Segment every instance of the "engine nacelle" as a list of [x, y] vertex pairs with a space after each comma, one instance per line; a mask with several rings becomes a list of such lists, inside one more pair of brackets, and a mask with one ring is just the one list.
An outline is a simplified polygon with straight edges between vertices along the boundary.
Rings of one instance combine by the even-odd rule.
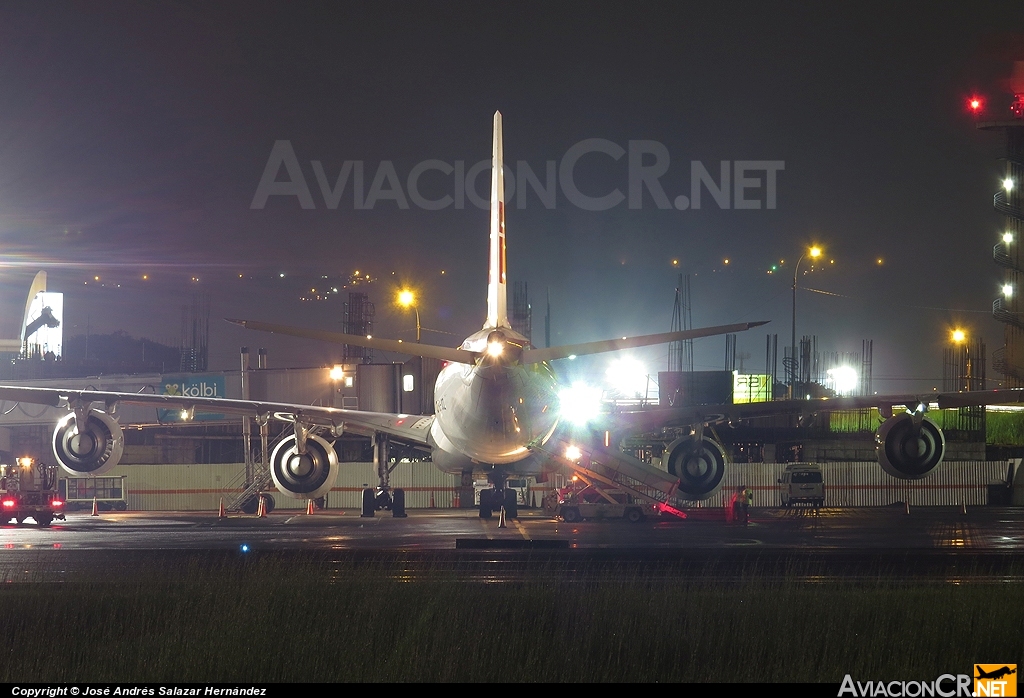
[[915, 480], [923, 478], [942, 462], [945, 449], [945, 440], [941, 429], [928, 418], [922, 418], [919, 428], [915, 428], [912, 415], [908, 413], [902, 413], [889, 418], [880, 426], [875, 435], [877, 459], [884, 471], [897, 478], [905, 480]]
[[703, 438], [685, 437], [675, 441], [667, 447], [663, 458], [668, 472], [680, 478], [679, 493], [683, 499], [702, 500], [710, 498], [720, 489], [726, 468], [726, 457], [723, 448], [715, 441]]
[[70, 412], [58, 422], [53, 432], [52, 441], [53, 453], [58, 463], [69, 473], [80, 476], [99, 476], [119, 463], [124, 449], [124, 439], [122, 429], [115, 419], [107, 413], [97, 410], [89, 410], [85, 425], [76, 425], [75, 414]]
[[338, 475], [339, 467], [337, 455], [332, 445], [319, 436], [307, 435], [304, 455], [297, 452], [295, 435], [292, 435], [281, 440], [272, 453], [270, 461], [271, 475], [277, 489], [288, 496], [303, 499], [315, 499], [325, 495], [332, 487]]

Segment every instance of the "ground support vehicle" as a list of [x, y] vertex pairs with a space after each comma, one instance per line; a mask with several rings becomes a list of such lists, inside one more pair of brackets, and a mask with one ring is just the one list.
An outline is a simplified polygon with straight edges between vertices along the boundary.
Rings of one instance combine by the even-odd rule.
[[815, 507], [820, 507], [824, 505], [825, 497], [825, 488], [822, 471], [819, 466], [811, 464], [789, 464], [785, 469], [781, 478], [777, 481], [780, 486], [780, 502], [783, 507], [790, 507], [796, 504], [805, 504]]
[[57, 465], [46, 466], [29, 458], [19, 458], [15, 464], [0, 464], [0, 524], [12, 521], [21, 524], [29, 517], [41, 526], [49, 526], [54, 519], [64, 520], [64, 501], [57, 489], [58, 477]]
[[647, 515], [660, 513], [654, 506], [635, 499], [625, 491], [606, 489], [595, 484], [591, 484], [578, 489], [572, 484], [561, 493], [554, 514], [570, 523], [586, 519], [614, 519], [623, 518], [632, 523], [637, 523], [645, 519]]

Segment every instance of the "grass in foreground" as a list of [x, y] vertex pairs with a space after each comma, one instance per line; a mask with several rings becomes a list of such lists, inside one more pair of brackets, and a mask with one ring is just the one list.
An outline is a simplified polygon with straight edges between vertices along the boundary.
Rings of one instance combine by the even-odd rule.
[[861, 679], [933, 679], [942, 673], [968, 673], [974, 662], [1019, 662], [1024, 656], [1024, 588], [1018, 585], [907, 585], [886, 579], [865, 583], [808, 584], [795, 578], [764, 582], [753, 569], [736, 584], [659, 574], [658, 581], [625, 580], [620, 570], [610, 581], [498, 584], [456, 582], [440, 570], [410, 582], [395, 575], [401, 564], [291, 563], [269, 556], [240, 563], [198, 564], [153, 571], [136, 581], [0, 587], [0, 627], [4, 630], [6, 652], [0, 682], [119, 682], [558, 681], [562, 682], [635, 681], [840, 681], [846, 672]]

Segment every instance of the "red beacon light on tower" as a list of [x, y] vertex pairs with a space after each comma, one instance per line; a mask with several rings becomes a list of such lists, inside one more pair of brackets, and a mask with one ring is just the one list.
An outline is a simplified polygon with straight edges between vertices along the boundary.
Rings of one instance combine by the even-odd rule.
[[970, 111], [974, 114], [978, 114], [981, 112], [984, 105], [983, 100], [977, 96], [973, 96], [967, 100], [967, 106]]

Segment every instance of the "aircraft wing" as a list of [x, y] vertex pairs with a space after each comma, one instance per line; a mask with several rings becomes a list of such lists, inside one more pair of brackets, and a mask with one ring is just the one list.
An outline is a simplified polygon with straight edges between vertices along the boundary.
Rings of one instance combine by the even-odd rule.
[[299, 420], [310, 425], [342, 428], [348, 432], [372, 436], [376, 432], [386, 433], [416, 445], [427, 445], [427, 437], [434, 417], [413, 415], [369, 412], [336, 408], [282, 403], [220, 398], [207, 398], [151, 394], [126, 393], [86, 390], [71, 390], [10, 386], [0, 386], [0, 400], [68, 408], [72, 410], [77, 403], [87, 406], [93, 403], [102, 403], [109, 408], [119, 403], [146, 405], [163, 409], [194, 410], [254, 417], [266, 415], [271, 418], [289, 422]]
[[619, 428], [649, 429], [664, 425], [681, 424], [692, 424], [740, 419], [752, 419], [782, 414], [810, 415], [815, 413], [869, 408], [878, 408], [884, 417], [891, 415], [894, 409], [905, 407], [913, 412], [919, 404], [936, 404], [941, 409], [988, 405], [1008, 405], [1024, 403], [1024, 389], [999, 389], [993, 390], [937, 393], [933, 392], [796, 400], [781, 400], [752, 403], [666, 407], [612, 414], [608, 417]]

